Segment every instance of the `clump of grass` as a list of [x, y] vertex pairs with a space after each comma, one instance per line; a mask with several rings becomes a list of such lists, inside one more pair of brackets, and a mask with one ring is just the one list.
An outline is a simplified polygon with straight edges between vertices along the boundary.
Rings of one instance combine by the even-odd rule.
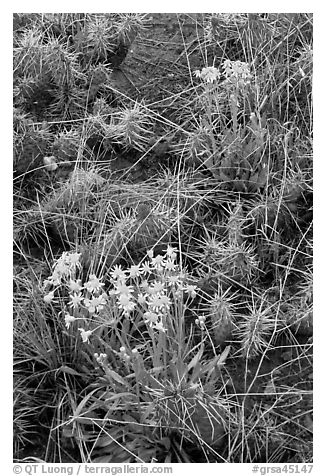
[[14, 455], [18, 457], [27, 445], [33, 444], [35, 437], [37, 434], [37, 426], [36, 424], [40, 409], [38, 406], [37, 400], [33, 395], [33, 389], [28, 391], [26, 387], [26, 382], [21, 378], [14, 383], [13, 418]]
[[[26, 427], [26, 437], [34, 444], [44, 444], [44, 437], [47, 448], [45, 458], [49, 461], [61, 461], [63, 450], [54, 443], [57, 438], [61, 439], [61, 423], [66, 419], [69, 412], [70, 400], [77, 389], [82, 390], [76, 378], [77, 373], [84, 378], [89, 378], [88, 372], [84, 374], [87, 357], [82, 350], [81, 354], [74, 343], [64, 331], [64, 327], [51, 307], [47, 306], [43, 299], [44, 294], [39, 283], [47, 276], [43, 261], [36, 263], [26, 272], [16, 272], [14, 310], [14, 359], [16, 373], [19, 377], [16, 394], [17, 403], [27, 401], [29, 406], [29, 411], [22, 415], [24, 407], [18, 408], [16, 416], [18, 445], [17, 450], [21, 450], [21, 440], [24, 436], [24, 428]], [[29, 435], [27, 428], [27, 417], [32, 425], [32, 430], [36, 432], [36, 437], [33, 432]], [[81, 368], [73, 370], [75, 358], [79, 363]], [[40, 417], [43, 422], [43, 430], [40, 436], [39, 423]]]

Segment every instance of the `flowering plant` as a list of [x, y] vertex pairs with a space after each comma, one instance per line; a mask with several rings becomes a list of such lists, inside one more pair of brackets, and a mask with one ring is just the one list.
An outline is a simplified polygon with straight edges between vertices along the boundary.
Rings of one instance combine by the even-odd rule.
[[209, 83], [214, 83], [214, 82], [221, 77], [219, 70], [213, 66], [209, 66], [211, 67], [203, 67], [201, 71], [197, 70], [194, 72], [195, 76], [201, 78], [204, 82]]
[[196, 286], [187, 284], [187, 278], [186, 274], [182, 272], [176, 261], [177, 254], [175, 249], [168, 245], [165, 255], [158, 255], [154, 257], [152, 251], [148, 252], [148, 259], [144, 261], [142, 265], [133, 265], [127, 270], [123, 271], [120, 266], [115, 266], [110, 274], [113, 287], [109, 294], [114, 296], [119, 309], [121, 309], [124, 316], [129, 317], [132, 311], [136, 311], [142, 315], [145, 323], [150, 327], [160, 331], [165, 332], [168, 324], [168, 314], [176, 311], [173, 308], [182, 297], [184, 293], [191, 298], [196, 297]]
[[45, 302], [50, 303], [55, 300], [55, 294], [64, 289], [68, 295], [68, 301], [64, 305], [64, 318], [67, 329], [77, 320], [81, 320], [85, 323], [90, 322], [99, 324], [94, 328], [78, 327], [83, 342], [87, 342], [96, 329], [112, 324], [112, 310], [109, 314], [109, 309], [115, 309], [116, 323], [122, 318], [127, 318], [138, 324], [146, 324], [153, 338], [153, 329], [165, 333], [169, 327], [176, 328], [173, 319], [178, 313], [184, 302], [193, 299], [197, 294], [196, 286], [189, 283], [189, 278], [176, 262], [177, 252], [173, 247], [168, 246], [165, 255], [154, 255], [152, 250], [147, 252], [147, 258], [142, 264], [132, 265], [127, 269], [123, 270], [120, 265], [115, 265], [110, 273], [110, 283], [112, 287], [107, 294], [104, 290], [105, 282], [94, 274], [90, 274], [87, 281], [83, 283], [79, 277], [81, 270], [80, 253], [63, 253], [53, 266], [53, 273], [44, 283], [44, 289], [52, 288], [44, 297]]
[[[56, 302], [55, 297], [56, 292], [60, 298], [60, 302], [63, 308], [65, 324], [68, 330], [71, 324], [78, 320], [88, 320], [103, 310], [108, 301], [108, 297], [106, 293], [102, 291], [104, 284], [95, 274], [90, 274], [88, 280], [82, 284], [80, 277], [82, 266], [80, 261], [81, 253], [73, 252], [64, 252], [60, 258], [53, 264], [53, 272], [44, 282], [44, 290], [52, 289], [43, 297], [46, 303]], [[83, 342], [87, 342], [92, 332], [83, 328], [79, 328]], [[68, 294], [68, 303], [67, 300], [67, 292]]]

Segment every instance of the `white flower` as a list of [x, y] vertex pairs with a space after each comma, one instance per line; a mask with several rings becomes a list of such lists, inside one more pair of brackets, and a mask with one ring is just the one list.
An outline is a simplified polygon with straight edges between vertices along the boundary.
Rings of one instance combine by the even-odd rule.
[[129, 286], [127, 285], [123, 282], [119, 282], [115, 284], [116, 289], [115, 294], [125, 295], [129, 297], [131, 297], [134, 290], [134, 287], [129, 285]]
[[159, 318], [159, 316], [157, 313], [150, 311], [148, 311], [144, 313], [144, 322], [149, 324], [151, 327], [158, 322]]
[[158, 281], [154, 281], [154, 283], [153, 283], [149, 286], [147, 290], [148, 294], [154, 294], [159, 293], [164, 291], [164, 283]]
[[106, 303], [105, 295], [103, 294], [97, 297], [93, 297], [90, 299], [85, 298], [84, 301], [84, 303], [90, 313], [98, 312], [102, 310], [103, 310], [104, 306]]
[[151, 263], [154, 269], [161, 269], [164, 264], [164, 257], [161, 255], [157, 255], [156, 257], [152, 258]]
[[182, 281], [180, 275], [172, 275], [167, 277], [167, 281], [170, 286], [177, 285], [181, 285]]
[[69, 314], [66, 314], [64, 320], [65, 320], [65, 324], [68, 330], [70, 328], [70, 324], [74, 322], [77, 319]]
[[111, 277], [115, 280], [125, 280], [126, 278], [126, 272], [122, 270], [122, 269], [120, 265], [115, 265], [113, 269], [110, 273]]
[[140, 266], [138, 265], [132, 265], [131, 267], [130, 265], [129, 272], [129, 277], [139, 277], [141, 272], [140, 270]]
[[157, 295], [150, 295], [148, 303], [149, 307], [156, 311], [166, 309], [168, 309], [171, 303], [171, 300], [165, 295], [161, 295], [155, 294]]
[[197, 69], [195, 72], [196, 77], [200, 77], [201, 79], [207, 83], [212, 83], [218, 79], [220, 78], [220, 73], [218, 69], [213, 66], [208, 67], [202, 68], [201, 72]]
[[52, 301], [54, 298], [54, 291], [49, 292], [47, 295], [43, 296], [45, 297], [43, 298], [46, 303], [48, 303], [52, 302]]
[[98, 311], [103, 309], [104, 307], [107, 303], [107, 297], [108, 297], [106, 293], [103, 293], [97, 297], [93, 297], [92, 300], [93, 306], [94, 304]]
[[150, 265], [149, 261], [145, 261], [142, 266], [141, 269], [141, 273], [144, 274], [150, 274], [152, 273], [152, 269]]
[[177, 249], [174, 248], [169, 245], [168, 246], [166, 250], [166, 256], [167, 256], [173, 260], [175, 259], [177, 255], [176, 256]]
[[147, 291], [147, 290], [149, 286], [149, 284], [147, 280], [143, 280], [140, 284], [139, 287], [144, 290]]
[[137, 298], [137, 302], [140, 304], [145, 304], [146, 302], [146, 298], [147, 296], [145, 294], [141, 293], [139, 293]]
[[63, 252], [61, 257], [55, 262], [53, 266], [54, 270], [52, 276], [49, 278], [54, 282], [60, 284], [62, 278], [68, 276], [72, 273], [76, 271], [76, 268], [81, 268], [81, 264], [79, 261], [81, 254], [76, 252], [72, 253], [67, 252]]
[[48, 279], [48, 280], [53, 286], [57, 286], [61, 285], [62, 275], [57, 269], [55, 269], [52, 274]]
[[75, 281], [71, 279], [68, 285], [68, 286], [71, 292], [77, 292], [77, 293], [82, 290], [81, 280], [77, 280]]
[[176, 265], [175, 265], [173, 260], [172, 259], [168, 259], [165, 263], [165, 269], [168, 271], [175, 271], [176, 267]]
[[84, 343], [89, 342], [89, 337], [90, 337], [92, 333], [93, 332], [89, 330], [87, 331], [86, 331], [82, 328], [77, 329], [80, 331], [81, 336], [82, 340]]
[[104, 283], [100, 282], [100, 281], [96, 276], [95, 274], [91, 274], [89, 277], [89, 281], [84, 284], [85, 289], [86, 289], [91, 293], [100, 291], [101, 287], [105, 286], [104, 285]]
[[147, 312], [143, 314], [145, 319], [144, 322], [148, 324], [149, 324], [149, 326], [162, 332], [166, 332], [166, 329], [164, 328], [162, 320], [159, 318], [162, 317], [158, 314], [153, 312]]
[[243, 86], [250, 83], [252, 76], [250, 72], [250, 67], [248, 63], [243, 62], [239, 61], [235, 61], [225, 60], [223, 64], [224, 73], [227, 78], [230, 82], [234, 82], [234, 81]]
[[130, 301], [130, 297], [124, 294], [123, 294], [119, 296], [118, 300], [119, 302], [118, 307], [121, 309], [123, 309], [123, 313], [125, 316], [129, 316], [131, 311], [132, 311], [135, 309], [136, 305], [133, 301]]
[[79, 294], [74, 293], [73, 295], [70, 295], [70, 299], [71, 298], [68, 304], [69, 304], [69, 306], [74, 308], [78, 308], [81, 303], [83, 299], [83, 297], [80, 292]]
[[184, 290], [187, 294], [191, 296], [191, 298], [195, 298], [197, 294], [196, 290], [197, 288], [196, 286], [192, 285], [186, 285], [184, 288]]
[[54, 270], [53, 274], [55, 274], [58, 276], [64, 275], [67, 274], [68, 270], [68, 266], [65, 262], [63, 258], [60, 258], [54, 265]]
[[77, 266], [79, 267], [81, 266], [80, 263], [79, 258], [80, 260], [81, 253], [73, 252], [66, 254], [66, 261], [69, 266], [73, 268]]
[[96, 309], [94, 305], [92, 304], [90, 299], [89, 298], [85, 298], [84, 300], [84, 304], [87, 308], [90, 314], [95, 313]]

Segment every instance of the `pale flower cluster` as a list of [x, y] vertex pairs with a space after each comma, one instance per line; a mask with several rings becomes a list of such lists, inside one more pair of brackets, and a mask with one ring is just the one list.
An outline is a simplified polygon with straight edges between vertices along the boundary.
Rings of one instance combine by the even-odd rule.
[[249, 64], [244, 62], [239, 61], [235, 61], [225, 60], [223, 64], [223, 68], [224, 74], [228, 82], [240, 87], [243, 87], [250, 84], [252, 77]]
[[[177, 251], [172, 246], [168, 246], [164, 255], [159, 254], [155, 256], [152, 250], [148, 251], [147, 258], [140, 264], [135, 264], [124, 270], [120, 265], [115, 265], [110, 273], [112, 288], [107, 294], [104, 290], [104, 282], [94, 274], [90, 274], [87, 281], [83, 283], [79, 277], [81, 270], [80, 253], [63, 253], [53, 266], [53, 273], [44, 283], [44, 289], [49, 291], [44, 297], [44, 302], [51, 303], [55, 298], [55, 292], [60, 298], [59, 303], [64, 304], [64, 319], [67, 330], [77, 320], [85, 322], [101, 316], [103, 310], [108, 309], [108, 305], [126, 318], [131, 318], [137, 313], [142, 316], [144, 323], [150, 327], [165, 333], [168, 316], [175, 312], [175, 305], [179, 300], [192, 299], [196, 296], [197, 290], [196, 286], [189, 283], [186, 273], [182, 272], [177, 262]], [[83, 342], [87, 343], [94, 330], [79, 327], [80, 335]]]
[[139, 312], [143, 317], [145, 323], [150, 327], [163, 332], [166, 332], [166, 321], [169, 313], [173, 312], [173, 306], [176, 299], [180, 299], [184, 293], [192, 299], [196, 296], [196, 286], [192, 285], [186, 284], [186, 275], [182, 273], [176, 261], [177, 255], [176, 250], [169, 245], [164, 255], [154, 255], [152, 249], [147, 253], [148, 257], [142, 264], [137, 265], [133, 265], [128, 269], [122, 270], [121, 266], [116, 265], [110, 273], [113, 287], [109, 294], [115, 298], [117, 306], [125, 317], [130, 317], [133, 312]]
[[196, 77], [198, 77], [208, 84], [212, 84], [221, 78], [222, 74], [226, 78], [226, 82], [237, 86], [238, 87], [243, 87], [250, 84], [252, 77], [249, 64], [244, 62], [238, 61], [232, 61], [227, 59], [223, 62], [222, 67], [223, 73], [217, 68], [213, 66], [205, 67], [201, 70], [196, 70], [194, 73]]
[[209, 66], [211, 67], [203, 67], [201, 71], [197, 69], [194, 73], [196, 77], [198, 77], [207, 83], [213, 83], [219, 79], [221, 75], [218, 69], [213, 66]]
[[[71, 324], [78, 320], [84, 320], [88, 317], [94, 317], [103, 310], [108, 301], [108, 295], [102, 290], [104, 283], [94, 274], [90, 274], [87, 281], [82, 283], [78, 276], [82, 269], [80, 261], [81, 253], [73, 252], [64, 252], [60, 258], [54, 263], [52, 274], [44, 282], [44, 289], [52, 288], [44, 297], [45, 303], [51, 303], [55, 298], [55, 293], [61, 291], [60, 302], [67, 301], [64, 312], [64, 319], [66, 327], [69, 329]], [[82, 328], [78, 328], [83, 342], [88, 342], [93, 331]]]
[[52, 275], [44, 282], [44, 287], [51, 286], [57, 286], [61, 285], [62, 281], [70, 278], [76, 274], [77, 270], [81, 270], [81, 266], [80, 259], [81, 253], [73, 252], [75, 253], [63, 252], [60, 258], [54, 263]]

